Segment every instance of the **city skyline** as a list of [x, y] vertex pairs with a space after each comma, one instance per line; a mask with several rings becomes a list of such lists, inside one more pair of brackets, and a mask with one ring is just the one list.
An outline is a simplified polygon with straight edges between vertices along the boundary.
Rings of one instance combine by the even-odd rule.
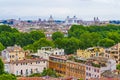
[[59, 19], [63, 20], [68, 16], [73, 17], [75, 15], [79, 18], [83, 20], [93, 20], [93, 17], [98, 17], [102, 20], [120, 20], [119, 15], [120, 17], [120, 13], [119, 9], [120, 5], [120, 1], [118, 0], [75, 0], [77, 1], [71, 0], [35, 0], [37, 1], [31, 0], [0, 0], [0, 7], [1, 11], [0, 16], [1, 14], [0, 19], [19, 19], [17, 18], [26, 19], [36, 19], [40, 18], [44, 19], [48, 19], [50, 15], [53, 15], [54, 20], [55, 19]]

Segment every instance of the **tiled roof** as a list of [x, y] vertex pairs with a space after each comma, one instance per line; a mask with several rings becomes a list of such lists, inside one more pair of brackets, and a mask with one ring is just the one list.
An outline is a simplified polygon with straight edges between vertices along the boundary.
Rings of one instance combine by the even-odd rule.
[[68, 57], [64, 56], [59, 55], [61, 56], [57, 55], [51, 55], [50, 58], [55, 58], [60, 59], [67, 60], [67, 58]]

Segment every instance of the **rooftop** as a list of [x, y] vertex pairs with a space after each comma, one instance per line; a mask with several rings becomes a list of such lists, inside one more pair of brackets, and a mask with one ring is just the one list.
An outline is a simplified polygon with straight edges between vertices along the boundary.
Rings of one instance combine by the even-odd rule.
[[23, 50], [20, 46], [14, 45], [15, 46], [10, 46], [5, 49], [6, 50], [10, 52], [14, 51], [15, 50], [19, 50], [23, 51]]
[[108, 70], [106, 71], [101, 74], [103, 77], [110, 78], [119, 78], [120, 80], [120, 75], [116, 74], [115, 73]]
[[5, 63], [13, 63], [11, 64], [20, 63], [26, 63], [38, 61], [48, 61], [46, 59], [40, 58], [36, 58], [34, 59], [27, 59], [15, 61], [7, 62]]
[[54, 58], [59, 59], [67, 60], [67, 56], [63, 55], [51, 55], [50, 58]]

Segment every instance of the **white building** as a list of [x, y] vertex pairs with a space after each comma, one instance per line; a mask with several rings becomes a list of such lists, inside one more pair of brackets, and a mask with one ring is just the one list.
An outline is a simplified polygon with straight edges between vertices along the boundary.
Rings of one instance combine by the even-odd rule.
[[47, 69], [47, 66], [48, 64], [46, 59], [39, 58], [37, 59], [29, 59], [16, 61], [8, 62], [5, 63], [5, 71], [9, 73], [15, 74], [17, 76], [18, 75], [23, 76], [27, 76], [33, 73], [41, 73], [46, 67]]
[[38, 51], [36, 54], [32, 54], [32, 55], [39, 56], [41, 58], [49, 59], [49, 56], [52, 55], [64, 55], [64, 49], [60, 49], [56, 48], [55, 49], [50, 47], [43, 47], [39, 50]]
[[[111, 59], [105, 61], [105, 63], [106, 61], [105, 66], [96, 67], [92, 65], [87, 64], [86, 67], [86, 80], [89, 80], [91, 78], [100, 78], [102, 73], [108, 70], [111, 71], [117, 70], [116, 69], [116, 61]], [[100, 58], [99, 60], [101, 61]], [[98, 64], [101, 65], [103, 64]]]
[[80, 20], [75, 16], [72, 17], [74, 18], [70, 18], [68, 15], [65, 21], [65, 24], [78, 24]]

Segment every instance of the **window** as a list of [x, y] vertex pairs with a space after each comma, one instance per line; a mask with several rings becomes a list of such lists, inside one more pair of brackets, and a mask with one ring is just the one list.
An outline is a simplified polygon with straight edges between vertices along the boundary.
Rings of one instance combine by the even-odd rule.
[[90, 78], [91, 77], [91, 73], [89, 73]]
[[57, 51], [56, 54], [57, 56]]
[[91, 68], [88, 69], [91, 70]]
[[28, 69], [26, 69], [26, 75], [28, 75]]
[[86, 72], [87, 77], [88, 75], [88, 73]]
[[99, 78], [99, 74], [97, 77]]
[[95, 76], [96, 78], [96, 75]]
[[94, 72], [96, 72], [96, 69], [94, 69]]
[[59, 52], [59, 56], [61, 53], [62, 52]]
[[23, 75], [23, 71], [21, 70], [20, 74]]
[[16, 71], [16, 75], [18, 75], [18, 71]]
[[99, 73], [99, 70], [96, 71]]
[[32, 68], [30, 72], [31, 72], [32, 75], [33, 72]]
[[14, 55], [12, 55], [12, 58], [14, 58]]
[[118, 63], [118, 61], [115, 62]]
[[88, 70], [88, 67], [86, 67], [86, 70]]
[[18, 64], [15, 65], [18, 66]]
[[46, 67], [43, 68], [46, 69]]
[[36, 73], [38, 73], [39, 72], [37, 67], [36, 69]]
[[45, 63], [45, 61], [42, 62]]

